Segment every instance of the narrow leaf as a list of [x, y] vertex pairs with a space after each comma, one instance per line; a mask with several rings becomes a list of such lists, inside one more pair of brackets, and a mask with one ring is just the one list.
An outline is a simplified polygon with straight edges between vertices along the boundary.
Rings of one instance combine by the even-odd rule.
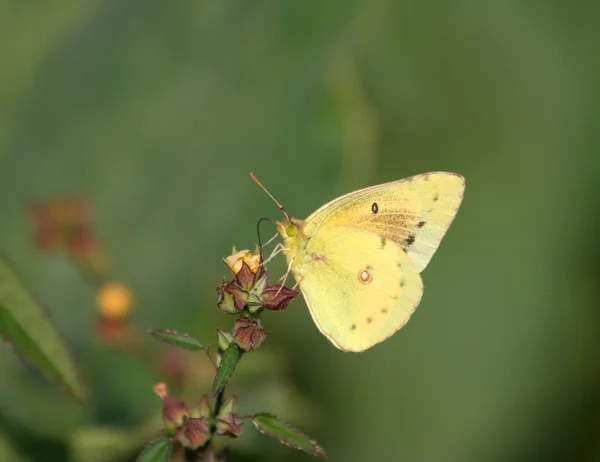
[[273, 438], [284, 444], [293, 448], [301, 450], [313, 455], [325, 458], [327, 457], [324, 451], [316, 441], [292, 426], [282, 421], [277, 417], [268, 413], [260, 413], [252, 416], [253, 423], [260, 432]]
[[65, 389], [77, 399], [84, 399], [84, 389], [77, 374], [76, 365], [67, 345], [61, 338], [44, 309], [38, 304], [21, 283], [9, 265], [5, 258], [0, 256], [0, 337], [9, 343], [21, 357], [38, 369], [40, 373], [59, 386]]
[[136, 462], [168, 462], [172, 449], [172, 444], [170, 440], [166, 437], [162, 437], [157, 439], [150, 442], [142, 451], [136, 460]]
[[154, 338], [162, 342], [166, 343], [192, 351], [202, 350], [204, 346], [197, 337], [187, 333], [184, 333], [173, 330], [161, 329], [148, 331]]
[[213, 383], [212, 396], [214, 397], [221, 392], [227, 383], [235, 368], [240, 358], [240, 351], [236, 344], [231, 344], [224, 352], [216, 375]]

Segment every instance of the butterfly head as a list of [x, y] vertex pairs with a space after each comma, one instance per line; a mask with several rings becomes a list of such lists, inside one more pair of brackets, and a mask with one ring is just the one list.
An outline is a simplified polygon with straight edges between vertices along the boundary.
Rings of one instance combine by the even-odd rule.
[[294, 218], [290, 218], [282, 222], [276, 222], [277, 229], [281, 236], [285, 239], [293, 239], [297, 237], [301, 232], [304, 223], [302, 220], [298, 220]]

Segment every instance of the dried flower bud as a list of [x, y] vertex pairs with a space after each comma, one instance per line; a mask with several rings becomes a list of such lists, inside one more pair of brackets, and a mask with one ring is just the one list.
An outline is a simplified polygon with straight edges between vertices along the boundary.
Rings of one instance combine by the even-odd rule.
[[265, 307], [272, 310], [282, 310], [293, 298], [299, 295], [297, 291], [278, 285], [269, 286], [268, 275], [261, 263], [260, 253], [258, 249], [253, 255], [248, 251], [237, 252], [225, 260], [235, 275], [234, 280], [222, 283], [216, 290], [219, 295], [218, 308], [222, 311], [232, 314], [238, 314], [246, 309], [251, 313], [257, 313]]
[[235, 412], [236, 396], [234, 395], [227, 401], [223, 405], [217, 417], [217, 425], [216, 433], [221, 436], [226, 435], [226, 436], [235, 437], [240, 435], [242, 431], [242, 426], [243, 424], [236, 419]]
[[87, 199], [80, 197], [63, 197], [53, 200], [30, 204], [29, 211], [35, 222], [36, 243], [41, 249], [50, 251], [55, 250], [62, 246], [66, 246], [69, 251], [78, 254], [89, 248], [91, 232], [91, 205]]
[[299, 292], [295, 290], [278, 284], [278, 285], [269, 286], [263, 291], [262, 296], [263, 303], [265, 307], [271, 310], [275, 310], [275, 311], [284, 309], [295, 297], [299, 295]]
[[236, 275], [235, 281], [239, 287], [248, 292], [249, 292], [254, 288], [257, 275], [261, 276], [264, 271], [260, 267], [258, 272], [253, 272], [246, 262], [243, 262], [240, 270]]
[[233, 283], [229, 282], [223, 281], [217, 289], [217, 293], [219, 297], [217, 304], [219, 310], [229, 314], [236, 314], [240, 313], [245, 305], [245, 301], [242, 297], [235, 297], [236, 287], [231, 287]]
[[177, 430], [175, 433], [175, 437], [183, 447], [195, 450], [204, 445], [210, 438], [210, 430], [207, 419], [203, 418], [194, 418], [184, 417], [182, 425]]
[[232, 333], [234, 342], [244, 351], [250, 351], [260, 346], [261, 343], [265, 340], [267, 335], [259, 319], [254, 319], [243, 317], [237, 319]]
[[168, 390], [167, 386], [163, 381], [154, 386], [154, 392], [163, 399], [163, 421], [167, 430], [171, 432], [173, 431], [183, 423], [188, 413], [188, 409], [184, 402], [175, 400], [172, 396], [168, 394]]

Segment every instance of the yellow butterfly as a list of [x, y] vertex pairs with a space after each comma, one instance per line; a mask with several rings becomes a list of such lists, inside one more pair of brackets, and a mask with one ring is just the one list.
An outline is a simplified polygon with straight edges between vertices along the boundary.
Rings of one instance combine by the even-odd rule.
[[[278, 202], [287, 219], [276, 223], [279, 232], [284, 239], [283, 250], [291, 270], [298, 283], [314, 321], [321, 332], [339, 349], [356, 352], [363, 351], [386, 339], [405, 325], [421, 300], [423, 288], [420, 272], [426, 267], [454, 218], [462, 201], [465, 185], [464, 178], [458, 174], [445, 172], [431, 172], [349, 193], [324, 205], [303, 221], [290, 217]], [[253, 179], [262, 187], [253, 174]]]

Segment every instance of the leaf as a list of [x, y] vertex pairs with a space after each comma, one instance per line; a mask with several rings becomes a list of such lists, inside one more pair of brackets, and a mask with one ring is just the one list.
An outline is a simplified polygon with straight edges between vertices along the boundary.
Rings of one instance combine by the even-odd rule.
[[260, 413], [252, 416], [253, 423], [260, 432], [277, 440], [283, 444], [319, 457], [327, 458], [325, 452], [315, 440], [300, 431], [294, 427], [280, 420], [278, 417], [268, 413]]
[[197, 337], [187, 333], [184, 333], [173, 330], [163, 329], [155, 329], [147, 332], [159, 341], [192, 351], [202, 350], [204, 346]]
[[170, 456], [172, 448], [172, 444], [170, 440], [166, 437], [162, 437], [157, 439], [150, 442], [142, 451], [136, 460], [136, 462], [167, 462]]
[[38, 304], [21, 283], [6, 260], [0, 256], [0, 336], [12, 346], [21, 357], [38, 369], [41, 374], [60, 387], [65, 389], [78, 400], [84, 399], [84, 388], [78, 377], [76, 365], [67, 345], [61, 338], [51, 321], [47, 312]]
[[213, 383], [212, 396], [214, 397], [221, 392], [227, 383], [239, 360], [240, 356], [240, 351], [236, 344], [231, 344], [224, 352], [216, 375]]

